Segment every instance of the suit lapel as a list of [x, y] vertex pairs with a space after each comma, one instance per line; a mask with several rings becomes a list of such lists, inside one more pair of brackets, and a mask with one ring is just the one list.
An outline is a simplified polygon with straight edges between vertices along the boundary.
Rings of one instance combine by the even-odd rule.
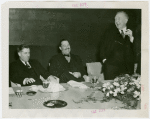
[[18, 62], [21, 67], [24, 71], [28, 72], [28, 68], [24, 65], [20, 59], [19, 58]]
[[117, 38], [116, 39], [119, 43], [124, 44], [125, 42], [126, 35], [124, 39], [123, 37], [120, 33], [118, 29], [117, 28], [116, 33]]

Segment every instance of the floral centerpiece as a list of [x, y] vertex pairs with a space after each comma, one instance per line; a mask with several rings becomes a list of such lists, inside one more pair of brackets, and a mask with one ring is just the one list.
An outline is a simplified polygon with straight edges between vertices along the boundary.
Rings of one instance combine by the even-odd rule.
[[104, 96], [103, 101], [108, 101], [114, 98], [121, 100], [125, 105], [126, 103], [126, 108], [133, 108], [133, 109], [137, 107], [138, 103], [141, 99], [141, 76], [139, 75], [135, 75], [137, 76], [133, 75], [131, 76], [127, 74], [123, 75], [121, 75], [115, 78], [114, 81], [110, 82], [104, 83], [101, 89], [102, 92], [104, 92]]

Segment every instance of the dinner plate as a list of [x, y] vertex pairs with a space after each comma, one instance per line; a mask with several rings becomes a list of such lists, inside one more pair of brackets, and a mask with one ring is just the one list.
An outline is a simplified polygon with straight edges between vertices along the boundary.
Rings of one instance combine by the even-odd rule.
[[64, 107], [68, 104], [64, 101], [60, 100], [49, 100], [45, 102], [42, 104], [46, 107], [53, 108], [59, 108]]
[[29, 91], [26, 93], [28, 96], [32, 96], [36, 94], [36, 92], [34, 91]]

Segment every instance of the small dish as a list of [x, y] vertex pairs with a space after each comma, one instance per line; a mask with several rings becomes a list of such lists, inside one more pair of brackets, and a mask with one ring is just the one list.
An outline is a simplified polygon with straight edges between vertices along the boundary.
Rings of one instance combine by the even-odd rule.
[[28, 96], [32, 96], [36, 94], [38, 92], [33, 91], [29, 91], [26, 93]]
[[68, 104], [64, 101], [60, 100], [49, 100], [45, 102], [42, 104], [46, 107], [53, 108], [59, 108], [64, 107]]

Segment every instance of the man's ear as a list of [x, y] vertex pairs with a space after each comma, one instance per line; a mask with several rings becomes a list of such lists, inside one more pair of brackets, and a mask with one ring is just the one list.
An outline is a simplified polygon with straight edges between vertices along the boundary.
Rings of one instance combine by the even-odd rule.
[[61, 49], [63, 48], [59, 47], [60, 50], [63, 50]]
[[18, 52], [19, 58], [21, 56], [20, 52]]
[[125, 19], [125, 23], [127, 24], [128, 20], [129, 19]]

